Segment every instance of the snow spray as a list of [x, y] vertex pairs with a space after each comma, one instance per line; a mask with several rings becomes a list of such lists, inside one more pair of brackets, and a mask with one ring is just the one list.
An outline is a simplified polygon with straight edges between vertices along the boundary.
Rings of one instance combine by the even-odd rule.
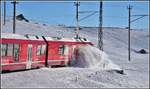
[[106, 53], [93, 46], [89, 45], [84, 46], [86, 45], [82, 46], [79, 46], [78, 49], [78, 55], [76, 63], [74, 66], [76, 67], [87, 68], [97, 68], [103, 70], [122, 70], [119, 66], [115, 64], [111, 61]]

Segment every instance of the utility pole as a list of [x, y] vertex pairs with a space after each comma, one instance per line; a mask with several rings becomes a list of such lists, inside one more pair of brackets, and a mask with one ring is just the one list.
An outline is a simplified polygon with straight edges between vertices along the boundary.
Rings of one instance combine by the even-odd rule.
[[[149, 16], [147, 14], [135, 15], [131, 15], [131, 12], [132, 6], [129, 5], [127, 8], [128, 8], [128, 59], [130, 62], [131, 58], [131, 49], [130, 45], [131, 41], [130, 37], [131, 27], [131, 23], [132, 23], [146, 16]], [[134, 18], [136, 19], [131, 20], [131, 16], [138, 16], [138, 18]]]
[[79, 38], [79, 28], [80, 30], [79, 23], [79, 10], [78, 12], [79, 8], [80, 2], [76, 1], [78, 2], [75, 2], [76, 10], [76, 27], [77, 25], [76, 30], [76, 38]]
[[6, 0], [4, 0], [4, 21], [3, 25], [7, 24], [6, 23]]
[[[16, 0], [15, 0], [12, 2], [13, 6], [13, 34], [17, 33], [16, 32], [16, 4], [17, 4]], [[14, 43], [13, 46], [13, 55], [15, 55], [14, 48]], [[16, 59], [14, 58], [13, 58], [14, 60]]]
[[132, 8], [129, 4], [128, 9], [128, 59], [130, 62], [131, 58], [131, 53], [130, 42], [131, 42], [130, 38], [130, 34], [131, 28], [130, 30], [131, 20], [131, 10]]
[[102, 28], [103, 22], [103, 4], [102, 0], [100, 1], [99, 14], [99, 24], [98, 37], [98, 48], [103, 51], [103, 32]]
[[15, 0], [12, 2], [13, 6], [13, 34], [17, 33], [16, 32], [16, 4], [17, 4], [16, 0]]

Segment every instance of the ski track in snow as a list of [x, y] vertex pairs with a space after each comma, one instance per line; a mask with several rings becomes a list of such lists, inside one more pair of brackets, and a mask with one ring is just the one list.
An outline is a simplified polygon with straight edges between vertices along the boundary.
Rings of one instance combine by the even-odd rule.
[[[128, 56], [127, 51], [128, 53], [127, 38], [127, 30], [123, 29], [111, 28], [105, 28], [104, 31], [104, 50], [108, 55], [110, 60], [124, 69], [125, 74], [123, 75], [117, 73], [113, 71], [99, 70], [101, 69], [95, 68], [80, 68], [76, 67], [58, 68], [43, 68], [35, 70], [30, 70], [26, 71], [1, 74], [1, 82], [2, 88], [24, 87], [29, 88], [33, 88], [37, 87], [42, 88], [49, 88], [47, 87], [54, 88], [71, 87], [76, 88], [81, 87], [79, 88], [88, 87], [100, 87], [104, 88], [121, 87], [132, 88], [141, 87], [148, 88], [149, 86], [149, 65], [148, 54], [139, 54], [134, 52], [134, 50], [138, 50], [142, 48], [146, 49], [148, 52], [148, 31], [146, 30], [132, 30], [131, 33], [131, 49], [132, 47], [131, 54], [131, 62], [128, 62]], [[36, 24], [32, 22], [28, 23], [27, 23], [23, 21], [17, 21], [16, 32], [16, 33], [23, 34], [29, 34], [27, 33], [34, 34], [48, 36], [70, 37], [76, 36], [75, 35], [73, 28], [67, 28], [58, 26], [54, 26], [50, 25], [44, 26], [41, 24]], [[87, 38], [97, 46], [97, 28], [83, 28], [80, 32], [80, 36], [83, 37]], [[7, 18], [7, 22], [5, 26], [2, 25], [2, 32], [5, 33], [12, 33], [12, 20], [8, 19]]]

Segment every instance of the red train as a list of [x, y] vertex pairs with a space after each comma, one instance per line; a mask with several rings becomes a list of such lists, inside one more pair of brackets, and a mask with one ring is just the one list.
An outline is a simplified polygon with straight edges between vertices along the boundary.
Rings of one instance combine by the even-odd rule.
[[80, 45], [84, 45], [88, 44], [92, 45], [93, 44], [86, 39], [85, 38], [81, 39], [68, 38], [50, 37], [40, 36], [27, 34], [25, 35], [14, 34], [2, 33], [1, 44], [1, 70], [4, 71], [10, 71], [27, 69], [38, 68], [46, 66], [67, 66], [72, 64], [76, 61], [77, 61], [78, 54], [76, 53], [78, 52], [76, 48]]

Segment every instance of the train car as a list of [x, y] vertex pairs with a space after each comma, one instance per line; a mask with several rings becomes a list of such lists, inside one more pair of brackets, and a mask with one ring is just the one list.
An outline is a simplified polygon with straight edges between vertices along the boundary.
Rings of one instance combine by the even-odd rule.
[[42, 37], [34, 35], [28, 35], [30, 34], [25, 35], [11, 34], [6, 33], [2, 33], [1, 46], [1, 69], [4, 71], [10, 71], [26, 69], [36, 68], [40, 67], [45, 66], [45, 57], [46, 57], [45, 53], [46, 49], [46, 43]]
[[71, 65], [77, 61], [78, 53], [78, 46], [82, 45], [86, 45], [88, 44], [92, 45], [92, 43], [88, 41], [88, 40], [84, 38], [85, 39], [78, 38], [80, 39], [70, 38], [51, 37], [40, 36], [27, 34], [25, 35], [14, 34], [2, 33], [1, 46], [1, 67], [2, 71], [10, 71], [27, 69], [38, 68], [46, 66], [66, 66]]
[[79, 38], [81, 39], [68, 38], [52, 37], [45, 37], [45, 39], [47, 43], [48, 51], [47, 49], [46, 65], [49, 66], [57, 65], [62, 66], [66, 66], [71, 65], [75, 63], [78, 55], [77, 54], [78, 50], [77, 49], [78, 46], [83, 45], [89, 44], [91, 45], [93, 44], [86, 39], [85, 38], [83, 39]]

